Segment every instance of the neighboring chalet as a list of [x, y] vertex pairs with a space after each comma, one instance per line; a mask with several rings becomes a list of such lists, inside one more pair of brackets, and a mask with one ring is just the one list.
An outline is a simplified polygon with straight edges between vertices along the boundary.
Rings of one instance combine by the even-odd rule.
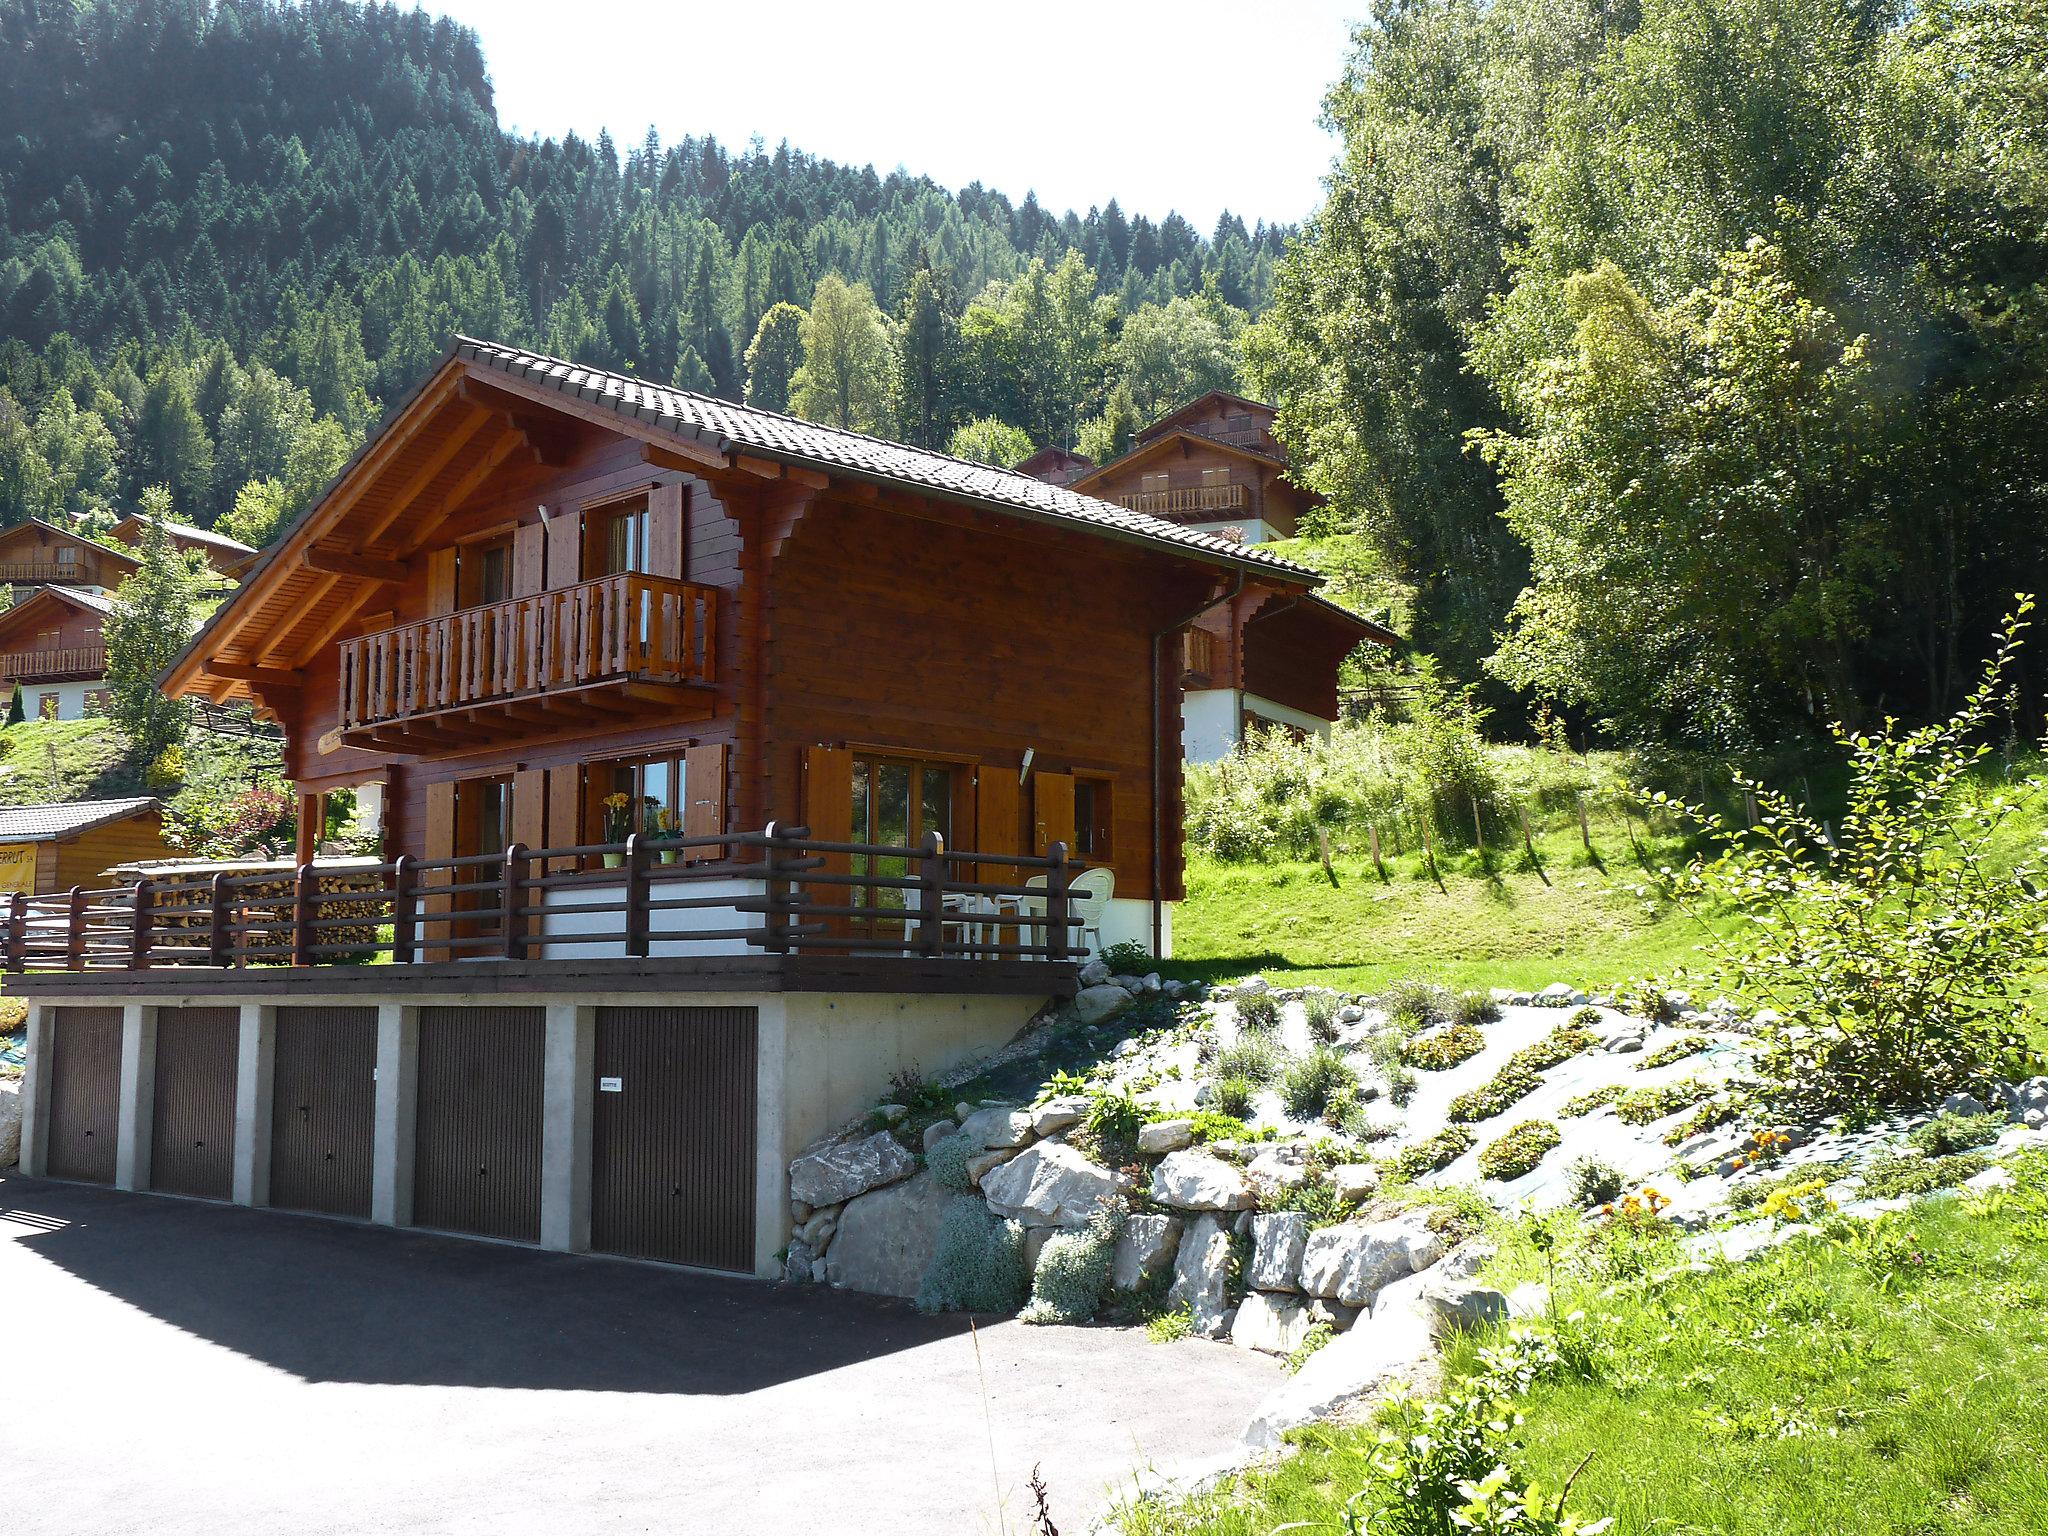
[[107, 658], [103, 627], [112, 603], [103, 593], [88, 587], [43, 586], [0, 613], [0, 701], [11, 697], [15, 687], [21, 688], [24, 718], [80, 720], [104, 693]]
[[1266, 550], [1007, 472], [481, 341], [461, 340], [306, 513], [279, 536], [165, 675], [173, 695], [252, 705], [282, 726], [308, 854], [326, 793], [379, 786], [385, 858], [347, 871], [302, 860], [292, 879], [220, 871], [201, 904], [153, 884], [15, 904], [5, 931], [9, 990], [31, 999], [25, 1169], [770, 1275], [789, 1225], [788, 1163], [797, 1150], [872, 1104], [894, 1072], [938, 1073], [1003, 1045], [1049, 997], [1075, 991], [1086, 949], [1128, 939], [1165, 954], [1182, 885], [1181, 676], [1187, 630], [1213, 609], [1295, 646], [1323, 645], [1317, 575]]
[[164, 858], [168, 851], [161, 837], [161, 804], [153, 796], [124, 799], [0, 807], [0, 894], [43, 895], [102, 884], [109, 870], [128, 862]]
[[40, 519], [32, 518], [0, 531], [0, 582], [13, 586], [19, 599], [23, 588], [44, 585], [111, 591], [140, 566], [137, 558]]
[[[1321, 500], [1287, 480], [1287, 455], [1273, 432], [1275, 408], [1232, 394], [1213, 390], [1141, 430], [1127, 453], [1102, 467], [1058, 449], [1045, 449], [1018, 468], [1186, 530], [1255, 545], [1294, 537], [1304, 514]], [[1183, 657], [1183, 749], [1188, 762], [1207, 762], [1226, 756], [1254, 726], [1328, 735], [1338, 715], [1337, 666], [1362, 643], [1395, 644], [1393, 633], [1312, 593], [1285, 594], [1253, 586], [1199, 618], [1186, 633]]]
[[[218, 576], [230, 583], [237, 579], [255, 559], [258, 551], [243, 543], [215, 532], [167, 520], [163, 525], [173, 547], [181, 552], [198, 552]], [[133, 513], [118, 522], [108, 531], [113, 539], [132, 547], [140, 547], [146, 519], [141, 513]]]

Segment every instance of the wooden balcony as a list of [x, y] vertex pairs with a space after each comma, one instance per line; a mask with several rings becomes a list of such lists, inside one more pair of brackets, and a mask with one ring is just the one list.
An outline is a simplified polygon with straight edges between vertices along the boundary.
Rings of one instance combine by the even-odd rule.
[[1160, 492], [1137, 493], [1120, 496], [1117, 501], [1125, 509], [1154, 516], [1167, 517], [1234, 512], [1246, 506], [1248, 499], [1246, 485], [1233, 483], [1228, 485], [1176, 488]]
[[599, 723], [655, 705], [708, 715], [716, 668], [715, 638], [719, 589], [628, 572], [402, 625], [342, 643], [340, 656], [341, 738], [346, 745], [415, 751], [502, 740], [508, 728], [568, 728]]
[[1220, 674], [1219, 659], [1220, 647], [1217, 636], [1213, 632], [1197, 627], [1183, 632], [1183, 686], [1210, 687]]
[[0, 653], [0, 679], [16, 682], [38, 682], [101, 677], [106, 671], [107, 653], [103, 645]]
[[0, 583], [52, 585], [94, 585], [98, 579], [83, 562], [27, 561], [0, 562]]

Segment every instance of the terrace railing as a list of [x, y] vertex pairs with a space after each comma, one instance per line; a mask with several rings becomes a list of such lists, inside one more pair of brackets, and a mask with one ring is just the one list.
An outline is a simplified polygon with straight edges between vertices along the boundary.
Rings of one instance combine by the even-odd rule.
[[23, 651], [0, 652], [0, 679], [32, 681], [62, 678], [94, 677], [104, 674], [107, 664], [107, 653], [104, 646], [83, 646]]
[[952, 851], [933, 833], [918, 847], [821, 841], [804, 828], [772, 824], [763, 832], [531, 849], [517, 843], [500, 854], [343, 866], [299, 865], [294, 873], [216, 874], [204, 884], [157, 876], [118, 887], [9, 898], [5, 905], [5, 970], [95, 970], [551, 959], [597, 944], [629, 957], [758, 951], [771, 955], [872, 955], [963, 962], [981, 960], [1080, 961], [1069, 881], [1081, 868], [1058, 842], [1043, 856]]
[[1234, 510], [1247, 505], [1247, 488], [1241, 483], [1124, 494], [1117, 499], [1126, 510], [1157, 516]]

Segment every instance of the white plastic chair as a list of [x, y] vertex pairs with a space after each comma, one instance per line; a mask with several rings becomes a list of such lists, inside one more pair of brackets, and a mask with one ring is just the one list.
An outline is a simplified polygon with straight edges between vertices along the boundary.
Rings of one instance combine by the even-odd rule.
[[[1102, 948], [1101, 920], [1114, 890], [1115, 878], [1113, 870], [1100, 867], [1084, 870], [1069, 882], [1069, 915], [1081, 920], [1078, 929], [1084, 951], [1091, 955]], [[1041, 873], [1025, 881], [1026, 888], [1037, 894], [1019, 899], [1017, 905], [1023, 915], [1041, 917], [1045, 916], [1047, 903], [1043, 895], [1049, 878]], [[1024, 942], [1045, 943], [1045, 937], [1027, 938]], [[1043, 936], [1046, 931], [1041, 927], [1032, 931]]]

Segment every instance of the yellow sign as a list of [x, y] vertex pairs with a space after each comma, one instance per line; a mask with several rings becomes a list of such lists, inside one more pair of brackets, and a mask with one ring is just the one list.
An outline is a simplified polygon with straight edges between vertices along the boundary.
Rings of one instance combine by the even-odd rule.
[[35, 894], [36, 884], [38, 845], [33, 843], [20, 844], [0, 844], [0, 894]]

